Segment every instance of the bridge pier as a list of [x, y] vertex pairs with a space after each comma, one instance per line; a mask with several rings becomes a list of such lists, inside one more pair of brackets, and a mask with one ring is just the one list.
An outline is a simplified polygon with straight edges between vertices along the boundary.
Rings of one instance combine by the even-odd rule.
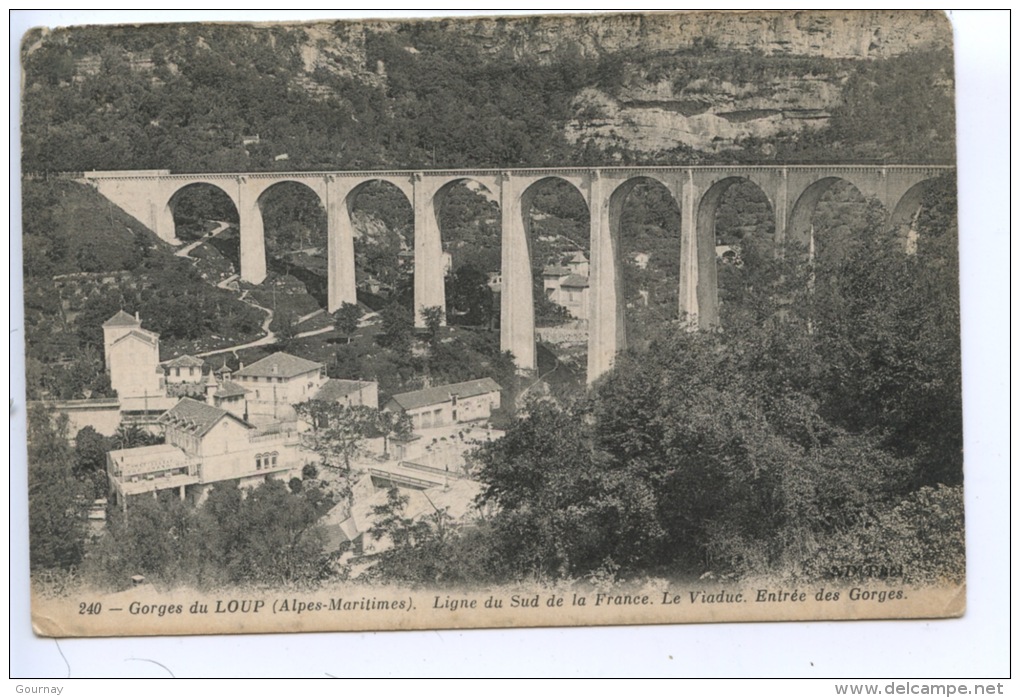
[[443, 266], [443, 254], [440, 229], [437, 214], [436, 191], [432, 191], [427, 181], [419, 171], [413, 178], [413, 197], [415, 240], [414, 285], [415, 326], [420, 328], [425, 326], [423, 310], [430, 307], [439, 307], [445, 309], [445, 278]]
[[699, 197], [692, 170], [688, 169], [684, 174], [680, 189], [681, 193], [680, 199], [681, 221], [679, 280], [679, 319], [690, 326], [697, 326], [699, 314], [698, 293], [699, 271], [697, 213]]
[[618, 234], [620, 212], [619, 205], [613, 206], [606, 189], [610, 189], [599, 171], [595, 170], [591, 174], [589, 182], [590, 246], [590, 270], [589, 289], [590, 297], [587, 381], [589, 385], [612, 368], [617, 354], [625, 349], [627, 342], [622, 289], [619, 267]]
[[501, 246], [500, 349], [512, 352], [518, 371], [529, 372], [536, 370], [535, 328], [529, 221], [525, 220], [525, 213], [530, 207], [512, 178], [504, 173], [500, 178], [500, 201], [502, 237]]
[[267, 275], [264, 227], [262, 215], [258, 200], [258, 194], [247, 177], [237, 177], [238, 194], [237, 199], [238, 204], [240, 247], [240, 275], [243, 280], [256, 285], [262, 283]]
[[353, 203], [351, 195], [354, 188], [350, 183], [328, 175], [326, 186], [327, 233], [327, 313], [333, 313], [346, 303], [357, 304], [357, 294], [355, 268], [354, 235], [351, 207]]

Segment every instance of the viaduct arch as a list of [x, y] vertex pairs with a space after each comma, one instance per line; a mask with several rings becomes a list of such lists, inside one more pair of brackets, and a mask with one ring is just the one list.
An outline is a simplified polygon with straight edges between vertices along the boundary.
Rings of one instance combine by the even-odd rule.
[[681, 211], [679, 295], [679, 314], [706, 329], [719, 322], [714, 245], [715, 211], [724, 192], [737, 181], [750, 180], [765, 194], [774, 212], [776, 243], [806, 241], [812, 213], [823, 193], [839, 178], [850, 182], [867, 198], [876, 198], [889, 214], [889, 224], [909, 229], [928, 181], [950, 170], [952, 166], [880, 165], [831, 165], [637, 166], [633, 167], [225, 173], [179, 174], [164, 170], [89, 172], [82, 179], [168, 242], [176, 242], [171, 198], [181, 189], [192, 184], [205, 183], [226, 192], [237, 209], [240, 222], [242, 279], [259, 284], [266, 276], [265, 240], [259, 201], [265, 190], [283, 181], [304, 184], [317, 195], [328, 215], [328, 311], [333, 311], [345, 302], [356, 303], [355, 267], [351, 207], [360, 188], [372, 181], [387, 181], [404, 193], [414, 210], [416, 324], [422, 324], [421, 308], [445, 305], [441, 236], [437, 213], [449, 185], [469, 179], [488, 189], [500, 202], [502, 228], [501, 349], [512, 351], [520, 371], [533, 371], [536, 367], [529, 212], [535, 184], [550, 178], [565, 180], [579, 191], [589, 209], [591, 258], [588, 381], [593, 381], [612, 367], [616, 354], [626, 347], [619, 251], [621, 206], [635, 182], [648, 177], [664, 185]]

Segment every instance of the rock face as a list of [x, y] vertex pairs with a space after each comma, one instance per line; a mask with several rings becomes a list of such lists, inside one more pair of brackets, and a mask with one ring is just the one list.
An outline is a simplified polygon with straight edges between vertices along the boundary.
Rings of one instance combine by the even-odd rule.
[[727, 149], [749, 138], [770, 138], [823, 127], [827, 123], [830, 112], [840, 101], [843, 75], [780, 78], [763, 85], [730, 83], [725, 81], [701, 79], [693, 81], [681, 90], [675, 91], [670, 83], [642, 84], [637, 80], [614, 98], [594, 88], [583, 90], [571, 103], [576, 117], [566, 124], [565, 135], [570, 142], [592, 141], [601, 146], [616, 144], [645, 153], [669, 151], [681, 145], [712, 153]]
[[[386, 92], [388, 79], [383, 61], [370, 61], [368, 46], [373, 35], [394, 34], [410, 55], [420, 54], [415, 44], [422, 35], [448, 34], [451, 40], [472, 43], [495, 61], [549, 62], [572, 54], [595, 64], [619, 68], [623, 78], [608, 87], [600, 77], [572, 98], [573, 117], [562, 127], [565, 140], [651, 153], [687, 148], [710, 153], [727, 150], [755, 139], [772, 139], [824, 127], [833, 109], [840, 104], [850, 65], [859, 61], [885, 58], [920, 49], [945, 49], [951, 45], [952, 30], [944, 13], [925, 11], [800, 11], [792, 12], [706, 12], [420, 20], [407, 22], [377, 20], [249, 27], [249, 32], [268, 35], [275, 49], [277, 36], [288, 36], [287, 44], [296, 47], [298, 67], [290, 78], [310, 96], [345, 99], [334, 78], [352, 79]], [[129, 65], [137, 72], [152, 73], [153, 60], [144, 49], [125, 53]], [[98, 54], [77, 58], [75, 79], [98, 72], [101, 60]], [[766, 75], [734, 63], [741, 55], [762, 65], [761, 56], [776, 57]]]
[[[818, 55], [835, 58], [883, 58], [923, 47], [946, 46], [951, 40], [952, 32], [945, 14], [936, 12], [893, 11], [798, 11], [794, 12], [714, 12], [568, 16], [564, 17], [480, 18], [464, 22], [463, 29], [478, 38], [486, 49], [495, 52], [509, 49], [516, 58], [549, 53], [565, 46], [574, 46], [587, 58], [618, 51], [635, 50], [646, 52], [674, 51], [709, 46], [745, 51], [758, 51], [765, 54]], [[455, 26], [450, 20], [438, 20], [449, 26]]]
[[[516, 60], [549, 60], [563, 52], [574, 52], [588, 59], [635, 55], [640, 57], [743, 52], [756, 55], [815, 57], [829, 61], [889, 58], [911, 50], [945, 48], [951, 44], [952, 30], [945, 15], [939, 12], [801, 11], [797, 12], [703, 12], [434, 20], [436, 26], [461, 38], [468, 38], [490, 54]], [[666, 58], [658, 71], [646, 65], [627, 65], [625, 83], [611, 94], [595, 88], [585, 89], [573, 99], [574, 118], [563, 129], [569, 142], [591, 141], [601, 146], [619, 145], [630, 150], [653, 153], [686, 147], [710, 153], [729, 149], [750, 138], [768, 139], [824, 127], [833, 108], [840, 104], [846, 72], [830, 66], [820, 72], [795, 70], [758, 82], [703, 77], [697, 69], [680, 81]], [[360, 25], [341, 25], [368, 33], [401, 31], [391, 22], [372, 22]]]

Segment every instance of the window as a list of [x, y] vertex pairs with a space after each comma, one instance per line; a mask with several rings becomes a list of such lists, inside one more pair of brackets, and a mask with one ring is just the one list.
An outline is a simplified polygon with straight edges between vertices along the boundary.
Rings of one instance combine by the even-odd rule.
[[274, 467], [277, 465], [277, 459], [278, 453], [275, 452], [270, 455], [271, 466]]
[[181, 373], [180, 372], [180, 368], [178, 367], [174, 369], [175, 371], [175, 377], [180, 377]]
[[256, 457], [256, 470], [261, 470], [263, 466], [263, 463], [261, 455], [260, 455]]

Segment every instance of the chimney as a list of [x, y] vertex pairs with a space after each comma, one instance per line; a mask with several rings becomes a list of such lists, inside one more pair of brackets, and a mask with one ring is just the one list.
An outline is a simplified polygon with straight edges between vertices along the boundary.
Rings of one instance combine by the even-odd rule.
[[138, 311], [136, 309], [135, 316], [135, 320], [140, 323], [140, 316]]

